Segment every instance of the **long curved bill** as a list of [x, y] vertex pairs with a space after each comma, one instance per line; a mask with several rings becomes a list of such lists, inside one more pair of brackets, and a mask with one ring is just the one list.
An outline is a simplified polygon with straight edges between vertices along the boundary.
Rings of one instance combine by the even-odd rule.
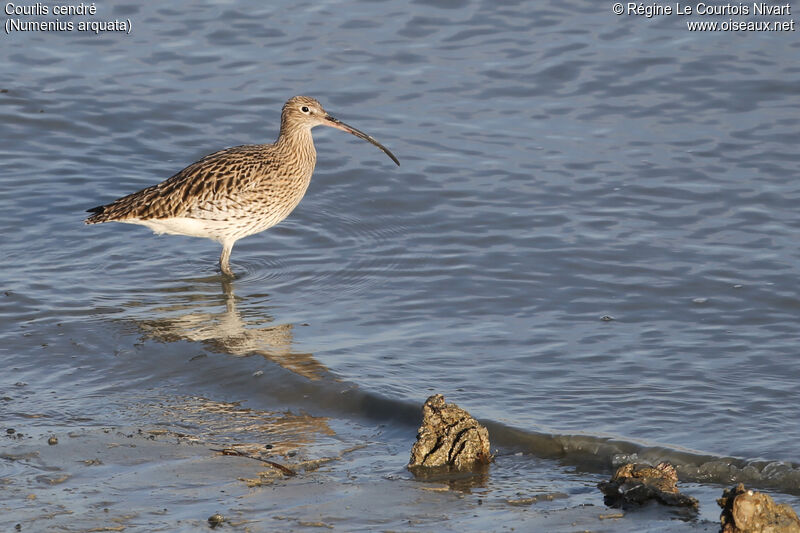
[[363, 132], [344, 123], [332, 116], [326, 114], [324, 118], [328, 126], [333, 127], [352, 134], [357, 137], [367, 141], [381, 149], [387, 155], [399, 166], [400, 164], [398, 159], [394, 155], [394, 154], [376, 140]]

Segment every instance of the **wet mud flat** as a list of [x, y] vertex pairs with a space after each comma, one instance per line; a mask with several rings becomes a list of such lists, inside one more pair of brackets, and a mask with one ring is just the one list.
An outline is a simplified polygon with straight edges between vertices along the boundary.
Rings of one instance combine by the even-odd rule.
[[[8, 531], [192, 531], [216, 529], [235, 531], [484, 531], [538, 530], [557, 531], [719, 531], [719, 522], [700, 518], [688, 520], [656, 505], [631, 513], [606, 507], [596, 486], [599, 475], [576, 472], [565, 474], [557, 462], [502, 451], [486, 469], [461, 474], [445, 473], [419, 478], [405, 469], [414, 435], [413, 428], [378, 427], [352, 421], [281, 412], [256, 411], [239, 405], [194, 397], [143, 404], [131, 410], [142, 423], [113, 427], [28, 427], [19, 423], [2, 437], [0, 484], [4, 497], [0, 506]], [[410, 435], [399, 438], [400, 429]]]

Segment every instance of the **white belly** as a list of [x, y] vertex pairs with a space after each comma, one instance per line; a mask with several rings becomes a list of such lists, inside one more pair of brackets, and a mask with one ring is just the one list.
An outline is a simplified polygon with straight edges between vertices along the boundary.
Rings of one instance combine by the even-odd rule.
[[147, 227], [157, 234], [165, 234], [182, 235], [206, 238], [212, 239], [221, 242], [229, 239], [231, 231], [231, 223], [226, 221], [203, 219], [199, 219], [184, 217], [176, 217], [172, 218], [152, 219], [143, 220], [141, 219], [133, 219], [119, 220], [122, 222], [142, 225]]

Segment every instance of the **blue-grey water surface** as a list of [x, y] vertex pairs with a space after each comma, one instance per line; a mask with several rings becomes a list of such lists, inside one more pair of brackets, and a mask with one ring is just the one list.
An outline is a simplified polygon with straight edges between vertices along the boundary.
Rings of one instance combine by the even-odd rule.
[[[428, 2], [178, 2], [163, 3], [100, 2], [96, 20], [131, 18], [131, 35], [32, 32], [3, 35], [0, 65], [0, 274], [0, 358], [5, 369], [0, 384], [11, 417], [35, 404], [50, 422], [83, 420], [105, 423], [105, 408], [137, 395], [198, 395], [404, 425], [428, 395], [438, 391], [492, 425], [517, 428], [497, 444], [549, 457], [535, 442], [555, 438], [570, 463], [571, 443], [593, 442], [600, 460], [654, 449], [684, 466], [685, 478], [723, 483], [740, 479], [758, 487], [796, 494], [800, 453], [800, 291], [800, 154], [800, 47], [796, 33], [689, 32], [682, 17], [617, 17], [604, 2], [500, 2], [463, 0]], [[84, 226], [84, 210], [160, 181], [204, 155], [227, 146], [274, 141], [282, 103], [295, 93], [315, 96], [336, 116], [376, 137], [401, 159], [400, 168], [369, 144], [329, 128], [314, 129], [319, 163], [306, 197], [290, 218], [272, 230], [237, 242], [231, 263], [239, 278], [226, 288], [217, 273], [218, 244], [206, 240], [151, 234], [146, 228], [115, 224]], [[14, 383], [24, 383], [31, 396], [17, 395]]]

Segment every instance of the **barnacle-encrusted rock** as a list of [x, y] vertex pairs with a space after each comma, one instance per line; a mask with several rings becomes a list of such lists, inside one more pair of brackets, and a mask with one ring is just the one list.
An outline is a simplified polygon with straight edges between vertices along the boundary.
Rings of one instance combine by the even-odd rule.
[[454, 404], [446, 404], [443, 395], [437, 394], [428, 398], [423, 407], [423, 421], [417, 435], [417, 440], [412, 448], [411, 457], [408, 468], [450, 466], [459, 469], [469, 468], [475, 465], [490, 463], [491, 459], [488, 431], [465, 411]]
[[610, 481], [598, 483], [598, 487], [605, 495], [605, 504], [611, 507], [625, 507], [645, 504], [650, 501], [656, 501], [664, 505], [685, 507], [696, 510], [699, 502], [694, 498], [681, 494], [676, 485], [678, 480], [676, 469], [670, 463], [662, 462], [655, 467], [629, 463], [620, 466], [615, 473]]
[[211, 528], [213, 529], [223, 524], [225, 520], [224, 516], [218, 513], [216, 513], [208, 518], [208, 522]]
[[745, 489], [744, 485], [740, 483], [738, 486], [724, 491], [722, 497], [716, 501], [723, 509], [720, 518], [722, 526], [721, 533], [800, 533], [800, 519], [791, 507], [787, 504], [776, 504], [769, 495]]

